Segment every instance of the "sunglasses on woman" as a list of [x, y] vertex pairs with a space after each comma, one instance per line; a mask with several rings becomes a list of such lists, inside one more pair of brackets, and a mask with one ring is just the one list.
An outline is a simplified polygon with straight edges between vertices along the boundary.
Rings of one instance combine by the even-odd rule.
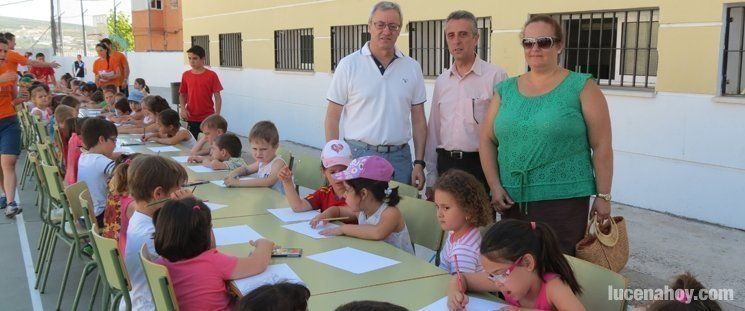
[[555, 43], [558, 42], [558, 38], [550, 37], [538, 37], [536, 38], [523, 38], [521, 42], [522, 46], [526, 49], [532, 49], [536, 44], [539, 49], [548, 49], [554, 46]]

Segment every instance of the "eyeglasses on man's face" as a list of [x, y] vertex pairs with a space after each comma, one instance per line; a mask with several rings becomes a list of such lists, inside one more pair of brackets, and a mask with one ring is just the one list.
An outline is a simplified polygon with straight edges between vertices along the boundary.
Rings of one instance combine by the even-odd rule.
[[398, 31], [401, 29], [401, 25], [393, 23], [387, 23], [380, 21], [376, 22], [373, 22], [372, 25], [378, 30], [382, 30], [386, 28], [386, 27], [390, 30], [396, 32], [394, 31]]

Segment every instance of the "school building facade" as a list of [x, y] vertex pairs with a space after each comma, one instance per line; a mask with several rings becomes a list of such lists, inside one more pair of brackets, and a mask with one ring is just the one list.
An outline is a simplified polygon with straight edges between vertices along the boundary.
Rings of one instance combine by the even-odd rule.
[[[714, 0], [675, 0], [451, 1], [401, 0], [404, 22], [396, 47], [421, 63], [430, 99], [435, 79], [451, 62], [443, 38], [443, 19], [453, 10], [466, 9], [479, 17], [480, 44], [479, 56], [506, 69], [511, 77], [526, 72], [523, 50], [519, 43], [519, 34], [525, 20], [532, 14], [552, 14], [561, 22], [567, 34], [566, 47], [561, 57], [562, 65], [572, 70], [593, 73], [608, 99], [612, 119], [615, 166], [613, 193], [614, 201], [745, 230], [745, 96], [745, 84], [743, 48], [745, 31], [745, 2]], [[276, 122], [282, 138], [318, 147], [325, 143], [323, 122], [327, 103], [325, 95], [338, 60], [357, 49], [367, 40], [366, 26], [371, 8], [376, 0], [294, 0], [258, 1], [184, 1], [182, 9], [184, 51], [193, 44], [203, 45], [208, 51], [209, 65], [218, 73], [223, 84], [223, 115], [227, 117], [232, 131], [245, 135], [256, 121], [267, 119]], [[164, 70], [156, 65], [142, 69], [140, 76], [152, 76]], [[179, 55], [183, 60], [174, 71], [183, 69], [187, 57]]]

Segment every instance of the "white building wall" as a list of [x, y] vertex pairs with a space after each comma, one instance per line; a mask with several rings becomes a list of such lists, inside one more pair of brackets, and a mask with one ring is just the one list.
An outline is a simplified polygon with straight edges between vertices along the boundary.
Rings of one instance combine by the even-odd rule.
[[[638, 94], [613, 91], [606, 94], [609, 103], [613, 129], [614, 165], [613, 200], [623, 203], [745, 230], [745, 121], [745, 105], [717, 103], [712, 100], [714, 96], [672, 93]], [[225, 89], [222, 93], [223, 101], [223, 115], [228, 119], [230, 131], [246, 136], [253, 123], [262, 120], [271, 120], [279, 127], [281, 139], [319, 147], [323, 145], [325, 136], [323, 123], [326, 107], [325, 95], [332, 76], [328, 73], [309, 73], [279, 72], [270, 70], [213, 68], [218, 74]], [[183, 54], [178, 53], [128, 53], [133, 78], [142, 76], [153, 87], [169, 87], [171, 82], [178, 81], [185, 68]], [[433, 83], [430, 79], [427, 83], [428, 98], [431, 98]], [[425, 106], [428, 116], [429, 106], [428, 102]]]

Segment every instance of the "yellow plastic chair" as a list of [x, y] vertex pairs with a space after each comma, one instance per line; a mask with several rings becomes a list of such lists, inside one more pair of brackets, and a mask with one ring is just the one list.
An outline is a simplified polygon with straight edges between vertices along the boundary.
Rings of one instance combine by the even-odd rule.
[[[96, 263], [89, 257], [87, 257], [83, 251], [85, 245], [84, 240], [88, 235], [87, 233], [88, 229], [79, 222], [80, 218], [74, 217], [70, 201], [62, 187], [62, 179], [56, 166], [42, 164], [42, 169], [48, 188], [50, 200], [52, 205], [62, 209], [63, 213], [62, 221], [58, 224], [51, 242], [47, 246], [46, 257], [41, 268], [44, 269], [40, 292], [44, 293], [49, 272], [51, 269], [52, 259], [57, 240], [61, 240], [70, 247], [65, 268], [63, 274], [62, 282], [56, 306], [56, 310], [60, 309], [61, 304], [72, 264], [73, 258], [77, 257], [79, 261], [84, 264], [80, 282], [73, 303], [72, 310], [76, 310], [86, 277], [96, 268]], [[79, 186], [73, 191], [77, 191], [83, 187]], [[81, 214], [79, 210], [74, 213]], [[77, 196], [73, 198], [77, 202]]]
[[37, 246], [38, 254], [35, 263], [35, 271], [37, 278], [35, 288], [38, 288], [40, 276], [41, 267], [47, 251], [50, 251], [48, 245], [55, 234], [59, 224], [63, 218], [62, 210], [58, 208], [53, 209], [49, 195], [48, 187], [42, 170], [41, 163], [37, 153], [32, 152], [28, 154], [28, 158], [31, 159], [34, 172], [37, 179], [38, 190], [37, 197], [37, 205], [39, 208], [39, 215], [42, 222], [41, 234]]
[[292, 167], [294, 159], [293, 154], [289, 150], [282, 147], [279, 147], [276, 152], [276, 155], [283, 159], [287, 164], [288, 166]]
[[[90, 241], [93, 247], [96, 260], [101, 269], [99, 269], [99, 277], [105, 285], [105, 298], [104, 305], [111, 310], [118, 310], [123, 300], [127, 310], [131, 310], [131, 300], [129, 292], [131, 288], [123, 258], [122, 257], [117, 246], [118, 244], [116, 240], [103, 237], [98, 233], [99, 229], [96, 224], [92, 224], [91, 236], [94, 238]], [[84, 210], [88, 208], [84, 207]]]
[[407, 227], [412, 241], [412, 242], [436, 251], [436, 258], [442, 247], [442, 242], [444, 233], [441, 229], [439, 222], [436, 215], [436, 205], [432, 202], [416, 198], [404, 197], [397, 206], [403, 215]]
[[326, 185], [326, 180], [321, 171], [321, 163], [320, 158], [306, 155], [299, 155], [294, 157], [295, 164], [293, 170], [293, 174], [296, 186], [296, 190], [299, 190], [299, 186], [301, 186], [314, 190]]
[[389, 182], [389, 187], [393, 188], [398, 187], [398, 191], [399, 195], [414, 198], [420, 198], [419, 190], [416, 187], [396, 181], [393, 180]]
[[143, 245], [140, 251], [140, 256], [146, 278], [150, 289], [153, 296], [153, 300], [155, 304], [156, 310], [161, 311], [179, 310], [178, 304], [172, 284], [173, 284], [167, 269], [165, 266], [155, 263], [150, 259], [152, 258], [146, 245]]
[[52, 141], [47, 131], [46, 126], [47, 123], [39, 120], [36, 117], [32, 116], [31, 119], [34, 126], [35, 131], [38, 138], [39, 142], [44, 143], [51, 143]]
[[57, 123], [53, 124], [54, 134], [54, 152], [55, 156], [58, 160], [59, 167], [62, 173], [66, 168], [64, 163], [66, 155], [62, 153], [65, 151], [63, 149], [64, 145], [63, 141], [59, 127]]
[[583, 292], [578, 298], [587, 310], [626, 310], [626, 300], [609, 300], [608, 293], [608, 288], [611, 287], [615, 289], [623, 289], [627, 288], [627, 281], [622, 275], [589, 262], [571, 256], [565, 255], [573, 271], [578, 282], [582, 288]]

